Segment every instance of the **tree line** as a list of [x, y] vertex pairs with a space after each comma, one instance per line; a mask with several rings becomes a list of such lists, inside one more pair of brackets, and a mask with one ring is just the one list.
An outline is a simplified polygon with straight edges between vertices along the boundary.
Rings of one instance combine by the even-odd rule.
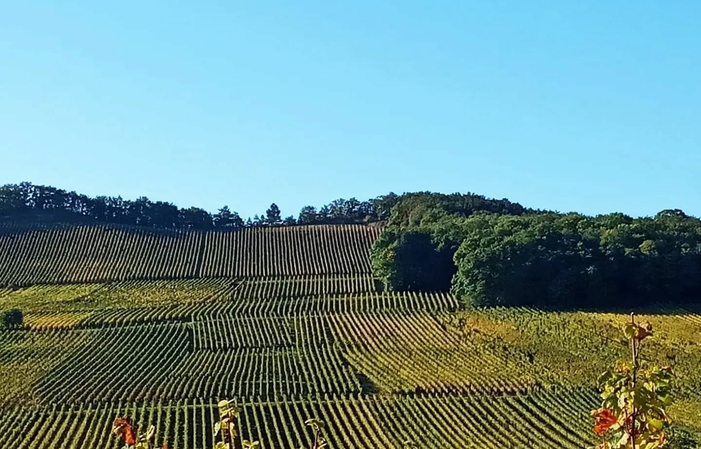
[[701, 296], [701, 220], [676, 209], [665, 210], [652, 217], [635, 218], [619, 213], [591, 216], [574, 213], [567, 214], [527, 209], [516, 203], [470, 195], [419, 194], [406, 196], [397, 203], [383, 233], [375, 244], [372, 254], [373, 269], [389, 288], [399, 290], [451, 291], [468, 304], [477, 306], [514, 305], [557, 307], [597, 307], [615, 304], [640, 304], [663, 300], [698, 300]]
[[200, 207], [180, 208], [170, 202], [150, 200], [146, 197], [140, 197], [135, 200], [126, 200], [121, 197], [103, 196], [90, 197], [86, 195], [53, 187], [24, 182], [19, 184], [6, 184], [0, 188], [0, 220], [32, 220], [39, 219], [60, 222], [95, 222], [163, 228], [205, 229], [233, 229], [257, 226], [285, 226], [311, 224], [342, 224], [375, 222], [388, 219], [391, 209], [400, 197], [393, 193], [365, 201], [354, 199], [338, 199], [317, 209], [313, 206], [304, 206], [297, 217], [293, 216], [282, 217], [279, 207], [274, 203], [263, 213], [245, 220], [236, 212], [225, 205], [215, 213], [211, 213]]
[[373, 246], [371, 255], [374, 274], [393, 290], [451, 291], [471, 305], [532, 305], [562, 307], [603, 306], [615, 299], [616, 303], [657, 301], [662, 298], [687, 299], [701, 297], [701, 220], [676, 209], [665, 210], [652, 217], [635, 218], [619, 213], [594, 216], [531, 209], [505, 199], [491, 199], [474, 193], [445, 195], [428, 192], [383, 195], [367, 201], [339, 199], [321, 207], [305, 206], [296, 217], [283, 218], [277, 204], [272, 204], [264, 213], [245, 220], [225, 205], [213, 214], [201, 208], [179, 208], [171, 203], [141, 197], [135, 200], [103, 196], [91, 197], [48, 186], [21, 183], [0, 186], [0, 220], [46, 220], [60, 222], [97, 222], [163, 228], [208, 229], [235, 229], [247, 227], [384, 222], [383, 232]]

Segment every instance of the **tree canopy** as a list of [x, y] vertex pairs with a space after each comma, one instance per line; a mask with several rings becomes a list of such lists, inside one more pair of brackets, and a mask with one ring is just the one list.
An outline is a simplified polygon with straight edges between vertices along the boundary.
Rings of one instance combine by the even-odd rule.
[[19, 309], [14, 309], [2, 312], [2, 316], [3, 328], [8, 329], [22, 327], [23, 323], [23, 312]]
[[398, 290], [451, 291], [469, 304], [480, 306], [491, 305], [533, 305], [553, 307], [590, 307], [618, 303], [647, 303], [662, 299], [693, 300], [701, 296], [701, 220], [676, 209], [662, 211], [654, 217], [633, 218], [623, 214], [615, 213], [592, 217], [574, 213], [565, 214], [527, 209], [506, 200], [494, 200], [468, 195], [434, 195], [422, 193], [404, 196], [393, 209], [387, 227], [374, 246], [372, 256], [375, 273], [389, 288]]
[[163, 228], [210, 229], [236, 229], [248, 226], [290, 226], [298, 224], [325, 224], [366, 223], [386, 220], [398, 196], [393, 193], [362, 202], [355, 199], [338, 199], [318, 209], [312, 206], [304, 206], [296, 219], [292, 214], [283, 219], [280, 208], [274, 203], [261, 215], [245, 220], [235, 211], [225, 205], [213, 214], [200, 207], [180, 208], [170, 202], [153, 201], [146, 197], [140, 197], [135, 200], [126, 200], [121, 197], [102, 196], [90, 197], [86, 195], [53, 187], [24, 182], [19, 184], [6, 184], [0, 188], [0, 220], [37, 220], [67, 223], [81, 222], [94, 223], [108, 223]]

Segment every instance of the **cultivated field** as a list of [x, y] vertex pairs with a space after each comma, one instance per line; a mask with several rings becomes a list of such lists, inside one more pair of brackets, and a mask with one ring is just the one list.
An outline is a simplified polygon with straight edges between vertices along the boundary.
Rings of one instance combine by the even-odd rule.
[[[328, 422], [327, 434], [331, 448], [399, 448], [409, 439], [419, 447], [484, 448], [582, 448], [596, 444], [588, 411], [598, 403], [594, 385], [597, 375], [625, 352], [616, 329], [626, 318], [626, 312], [549, 312], [527, 309], [462, 310], [457, 299], [447, 294], [382, 292], [370, 273], [369, 250], [380, 229], [358, 225], [252, 229], [236, 232], [162, 232], [112, 226], [96, 227], [29, 228], [6, 226], [0, 232], [0, 310], [22, 309], [24, 328], [0, 331], [0, 448], [117, 448], [117, 441], [109, 434], [113, 418], [124, 414], [144, 426], [157, 426], [157, 448], [166, 442], [174, 449], [212, 448], [217, 400], [234, 398], [242, 409], [239, 423], [244, 439], [260, 439], [264, 448], [300, 448], [312, 439], [303, 421], [313, 416]], [[659, 330], [651, 350], [656, 362], [672, 365], [678, 376], [677, 422], [692, 432], [701, 432], [701, 310], [661, 304], [639, 312]]]

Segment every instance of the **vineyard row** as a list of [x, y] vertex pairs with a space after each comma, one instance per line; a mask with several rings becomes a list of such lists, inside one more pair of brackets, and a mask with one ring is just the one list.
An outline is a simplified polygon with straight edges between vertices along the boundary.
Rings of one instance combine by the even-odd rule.
[[371, 246], [379, 234], [380, 228], [358, 225], [317, 225], [274, 228], [252, 228], [236, 231], [155, 231], [119, 226], [82, 226], [45, 229], [3, 228], [0, 234], [0, 285], [13, 286], [54, 283], [83, 283], [138, 279], [173, 279], [207, 277], [252, 277], [341, 274], [352, 275], [371, 273], [369, 254]]
[[[100, 284], [39, 285], [16, 290], [0, 290], [0, 310], [21, 309], [24, 313], [24, 324], [27, 329], [42, 330], [81, 328], [95, 328], [150, 323], [175, 322], [188, 322], [211, 318], [262, 317], [274, 316], [285, 317], [313, 314], [395, 311], [453, 311], [459, 308], [458, 298], [442, 293], [432, 294], [412, 292], [377, 292], [367, 291], [374, 280], [369, 277], [334, 278], [313, 276], [304, 278], [278, 279], [274, 282], [257, 279], [207, 279], [164, 281], [130, 281]], [[316, 296], [319, 285], [334, 286], [329, 296]], [[280, 296], [265, 296], [274, 289], [279, 289]]]
[[[316, 417], [328, 423], [325, 432], [331, 448], [400, 448], [405, 440], [411, 440], [420, 447], [457, 447], [489, 449], [513, 448], [546, 449], [579, 448], [593, 445], [586, 412], [596, 404], [596, 394], [587, 390], [563, 390], [555, 392], [540, 391], [517, 396], [452, 396], [416, 398], [396, 397], [341, 398], [310, 396], [302, 400], [281, 399], [274, 402], [240, 403], [241, 414], [238, 421], [242, 439], [260, 439], [263, 448], [308, 447], [311, 439], [310, 430], [303, 425], [306, 419]], [[63, 405], [39, 410], [17, 409], [0, 410], [0, 447], [8, 449], [66, 449], [74, 447], [118, 449], [118, 442], [110, 433], [111, 422], [118, 416], [125, 416], [144, 427], [152, 423], [156, 428], [156, 448], [166, 443], [173, 449], [210, 449], [213, 445], [213, 428], [216, 418], [216, 401], [184, 400], [163, 403], [121, 404], [91, 404], [81, 407]]]
[[[538, 387], [540, 378], [519, 358], [505, 356], [490, 345], [480, 345], [443, 323], [443, 312], [404, 312], [395, 310], [369, 313], [317, 313], [281, 316], [215, 315], [183, 323], [173, 322], [45, 332], [8, 331], [11, 336], [52, 334], [66, 342], [77, 341], [75, 350], [68, 355], [60, 354], [60, 363], [45, 362], [52, 368], [36, 382], [36, 391], [41, 403], [133, 402], [222, 397], [273, 399], [279, 396], [296, 397], [307, 394], [329, 394], [346, 396], [362, 393], [482, 393], [497, 394], [528, 391]], [[0, 345], [0, 355], [5, 354], [7, 364], [31, 364], [34, 356], [22, 337], [15, 337]]]

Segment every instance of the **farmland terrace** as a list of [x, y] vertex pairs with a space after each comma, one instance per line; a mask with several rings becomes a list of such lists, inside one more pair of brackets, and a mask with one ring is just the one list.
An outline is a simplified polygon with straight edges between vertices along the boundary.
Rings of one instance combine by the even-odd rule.
[[[456, 297], [440, 292], [386, 292], [372, 274], [369, 251], [381, 228], [362, 225], [330, 225], [252, 228], [236, 231], [165, 231], [115, 225], [6, 225], [0, 228], [0, 310], [21, 309], [25, 317], [22, 327], [0, 331], [0, 448], [118, 448], [118, 442], [109, 432], [115, 417], [125, 415], [141, 426], [156, 425], [156, 448], [166, 443], [173, 449], [212, 448], [217, 401], [234, 398], [240, 408], [240, 439], [260, 440], [264, 448], [300, 448], [312, 440], [304, 421], [314, 416], [326, 422], [330, 448], [399, 448], [409, 439], [418, 447], [485, 448], [581, 448], [597, 444], [588, 412], [599, 402], [594, 386], [598, 374], [626, 351], [614, 343], [626, 315], [613, 312], [550, 312], [529, 308], [464, 309]], [[677, 374], [680, 399], [673, 411], [678, 423], [691, 432], [701, 431], [701, 349], [701, 310], [661, 303], [637, 311], [660, 330], [653, 341], [655, 360], [672, 365]]]

